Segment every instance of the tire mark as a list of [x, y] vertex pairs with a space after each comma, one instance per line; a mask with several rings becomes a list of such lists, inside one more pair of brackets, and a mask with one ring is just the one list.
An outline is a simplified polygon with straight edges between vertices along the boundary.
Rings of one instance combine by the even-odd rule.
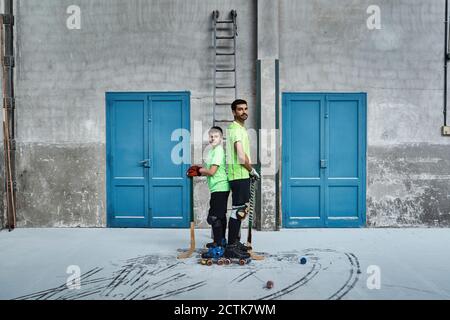
[[86, 294], [90, 292], [100, 290], [100, 291], [105, 289], [106, 286], [105, 285], [101, 286], [102, 285], [98, 286], [99, 285], [92, 287], [85, 290], [84, 291], [78, 290], [75, 292], [71, 290], [70, 290], [64, 294], [59, 296], [56, 300], [71, 300], [76, 299], [77, 296]]
[[[129, 297], [131, 298], [128, 300], [133, 300], [142, 292], [149, 287], [147, 285], [149, 282], [149, 280], [148, 280], [144, 282], [139, 286], [131, 293], [126, 297], [122, 300], [124, 300]], [[145, 289], [140, 289], [143, 288]], [[130, 296], [133, 295], [132, 297]]]
[[255, 271], [249, 271], [249, 274], [244, 277], [238, 281], [240, 283], [249, 277], [255, 274], [257, 272]]
[[355, 254], [351, 253], [349, 253], [351, 257], [352, 256], [353, 257], [356, 263], [357, 269], [357, 274], [361, 274], [361, 271], [359, 259], [357, 258]]
[[253, 271], [247, 271], [245, 272], [240, 274], [232, 280], [231, 281], [230, 283], [232, 283], [238, 279], [242, 277], [244, 277], [248, 274], [252, 272]]
[[[94, 291], [93, 291], [80, 294], [79, 294], [75, 296], [70, 297], [70, 300], [75, 300], [79, 299], [96, 294], [102, 292], [102, 289]], [[66, 299], [58, 299], [61, 300], [68, 300]]]
[[[345, 253], [345, 254], [350, 262], [351, 266], [350, 273], [349, 277], [341, 288], [328, 298], [328, 300], [331, 300], [335, 298], [336, 300], [340, 300], [352, 290], [355, 286], [359, 279], [358, 271], [359, 272], [360, 272], [359, 265], [359, 261], [356, 257], [355, 255], [347, 253]], [[353, 282], [350, 284], [352, 280], [353, 278]], [[355, 262], [352, 260], [355, 259]]]
[[[122, 284], [125, 285], [129, 284], [129, 283], [139, 275], [142, 269], [142, 267], [134, 265], [131, 269], [129, 273], [125, 277], [126, 281], [123, 281]], [[130, 275], [133, 273], [135, 273], [134, 275]]]
[[[130, 273], [133, 269], [128, 269], [133, 266], [131, 265], [126, 265], [122, 271], [119, 274], [107, 287], [104, 291], [107, 289], [110, 289], [108, 293], [104, 295], [107, 297], [121, 284], [122, 284], [125, 279]], [[123, 275], [124, 274], [125, 274], [123, 277], [119, 279], [119, 277]], [[112, 285], [112, 289], [111, 287]]]
[[112, 279], [113, 278], [100, 278], [98, 279], [94, 279], [87, 282], [83, 282], [82, 285], [88, 285], [95, 284], [101, 282], [107, 282], [108, 280], [108, 284]]
[[194, 284], [184, 287], [171, 291], [168, 292], [164, 294], [161, 294], [146, 298], [145, 300], [150, 300], [157, 299], [166, 298], [177, 295], [181, 293], [182, 293], [194, 290], [204, 286], [207, 284], [206, 281], [201, 281]]
[[[174, 264], [173, 264], [167, 267], [162, 269], [158, 269], [154, 271], [151, 272], [150, 275], [156, 275], [168, 270], [173, 268], [179, 264], [180, 263], [176, 263]], [[158, 271], [158, 270], [160, 271], [155, 273], [155, 271]]]
[[128, 265], [121, 267], [123, 268], [119, 273], [108, 286], [108, 288], [112, 286], [117, 280], [118, 279], [119, 279], [121, 275], [125, 273], [125, 272], [129, 270], [127, 268], [131, 267], [133, 265]]
[[[155, 289], [164, 285], [168, 283], [173, 282], [177, 280], [186, 276], [186, 274], [182, 274], [180, 273], [171, 277], [175, 277], [163, 282], [159, 281], [159, 283], [156, 283], [152, 284], [151, 288], [154, 289]], [[156, 286], [154, 285], [157, 284]]]
[[[11, 300], [28, 300], [26, 299], [38, 300], [42, 299], [44, 300], [48, 299], [53, 296], [66, 290], [68, 290], [67, 283], [65, 283], [57, 287], [37, 292], [27, 295], [25, 295]], [[97, 267], [92, 269], [81, 275], [80, 280], [81, 281], [90, 277], [103, 270], [103, 268]]]
[[135, 283], [142, 277], [143, 273], [145, 274], [148, 271], [144, 269], [146, 268], [140, 267], [139, 266], [139, 270], [136, 274], [136, 275], [131, 278], [128, 282], [131, 282], [131, 286], [132, 285]]
[[100, 287], [95, 287], [84, 291], [77, 290], [77, 292], [75, 292], [71, 291], [64, 295], [57, 298], [56, 300], [75, 300], [81, 296], [87, 296], [93, 294], [92, 292], [100, 291], [104, 288]]
[[[197, 289], [206, 285], [206, 283], [202, 284], [198, 283], [200, 284], [198, 284], [194, 286], [190, 286], [183, 288], [185, 289], [179, 290], [178, 290], [172, 293], [170, 292], [168, 292], [164, 298], [165, 299], [172, 297], [185, 292], [189, 292]], [[159, 298], [158, 300], [162, 299], [163, 298]]]
[[131, 286], [133, 286], [139, 281], [146, 276], [146, 275], [148, 271], [149, 270], [143, 270], [144, 272], [142, 273], [141, 271], [141, 274], [136, 280], [131, 283]]

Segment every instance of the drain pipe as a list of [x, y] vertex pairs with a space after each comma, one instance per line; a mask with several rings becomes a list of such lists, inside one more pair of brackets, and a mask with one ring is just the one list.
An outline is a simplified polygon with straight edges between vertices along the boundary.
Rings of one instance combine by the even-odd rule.
[[444, 55], [445, 53], [444, 64], [444, 112], [443, 110], [444, 118], [444, 125], [442, 128], [442, 135], [446, 136], [450, 135], [450, 127], [447, 126], [447, 93], [448, 89], [447, 82], [448, 66], [448, 62], [450, 58], [450, 56], [448, 48], [448, 36], [449, 22], [448, 18], [449, 14], [448, 0], [445, 0], [445, 50]]
[[10, 231], [16, 227], [16, 191], [15, 168], [15, 152], [16, 148], [15, 137], [15, 105], [14, 82], [14, 69], [15, 65], [14, 50], [14, 29], [13, 0], [4, 0], [4, 14], [2, 14], [2, 28], [4, 28], [4, 41], [2, 49], [1, 47], [3, 61], [1, 61], [3, 69], [3, 109], [4, 120], [5, 162], [5, 170], [7, 177], [5, 174], [5, 187], [7, 198], [7, 212], [8, 228]]

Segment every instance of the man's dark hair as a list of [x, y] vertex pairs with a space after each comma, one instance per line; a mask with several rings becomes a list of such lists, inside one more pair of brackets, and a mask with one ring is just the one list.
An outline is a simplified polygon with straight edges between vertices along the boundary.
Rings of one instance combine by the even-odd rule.
[[223, 131], [221, 127], [215, 126], [213, 127], [209, 130], [210, 132], [217, 131], [223, 136]]
[[232, 103], [231, 107], [232, 109], [232, 111], [236, 111], [238, 105], [239, 105], [243, 104], [248, 105], [247, 102], [247, 101], [240, 99], [236, 100]]

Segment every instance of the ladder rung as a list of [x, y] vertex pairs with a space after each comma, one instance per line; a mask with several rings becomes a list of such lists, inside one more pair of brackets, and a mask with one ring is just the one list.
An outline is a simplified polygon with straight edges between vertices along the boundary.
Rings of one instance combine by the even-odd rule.
[[235, 55], [235, 52], [231, 52], [233, 53], [216, 53], [217, 56], [230, 56]]
[[231, 20], [222, 20], [220, 21], [216, 21], [216, 23], [221, 23], [219, 24], [228, 23], [232, 23], [235, 21]]
[[217, 106], [231, 106], [231, 103], [216, 103]]
[[220, 123], [218, 122], [223, 123], [231, 123], [235, 121], [231, 120], [214, 120], [215, 123]]
[[236, 87], [234, 86], [216, 86], [217, 89], [233, 89]]
[[216, 69], [216, 72], [235, 72], [235, 69]]
[[230, 39], [230, 40], [235, 38], [233, 37], [235, 36], [216, 36], [216, 39]]

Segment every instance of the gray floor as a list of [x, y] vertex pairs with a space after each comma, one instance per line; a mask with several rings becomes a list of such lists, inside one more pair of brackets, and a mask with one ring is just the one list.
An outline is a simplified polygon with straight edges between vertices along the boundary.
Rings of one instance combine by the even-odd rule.
[[[194, 257], [184, 260], [175, 259], [179, 250], [189, 245], [189, 230], [97, 229], [19, 229], [13, 232], [0, 231], [0, 299], [274, 299], [450, 299], [450, 229], [368, 229], [286, 230], [268, 233], [256, 232], [253, 239], [255, 249], [267, 258], [263, 261], [254, 261], [242, 267], [238, 265], [206, 267], [198, 264], [198, 252]], [[81, 273], [80, 289], [67, 287], [68, 279], [78, 267]], [[210, 230], [196, 230], [197, 248], [209, 241]], [[270, 290], [264, 287], [268, 280], [274, 281], [274, 287]], [[373, 289], [374, 279], [379, 279], [380, 289]], [[298, 260], [302, 257], [308, 258], [304, 266]], [[372, 270], [380, 270], [375, 275]]]

